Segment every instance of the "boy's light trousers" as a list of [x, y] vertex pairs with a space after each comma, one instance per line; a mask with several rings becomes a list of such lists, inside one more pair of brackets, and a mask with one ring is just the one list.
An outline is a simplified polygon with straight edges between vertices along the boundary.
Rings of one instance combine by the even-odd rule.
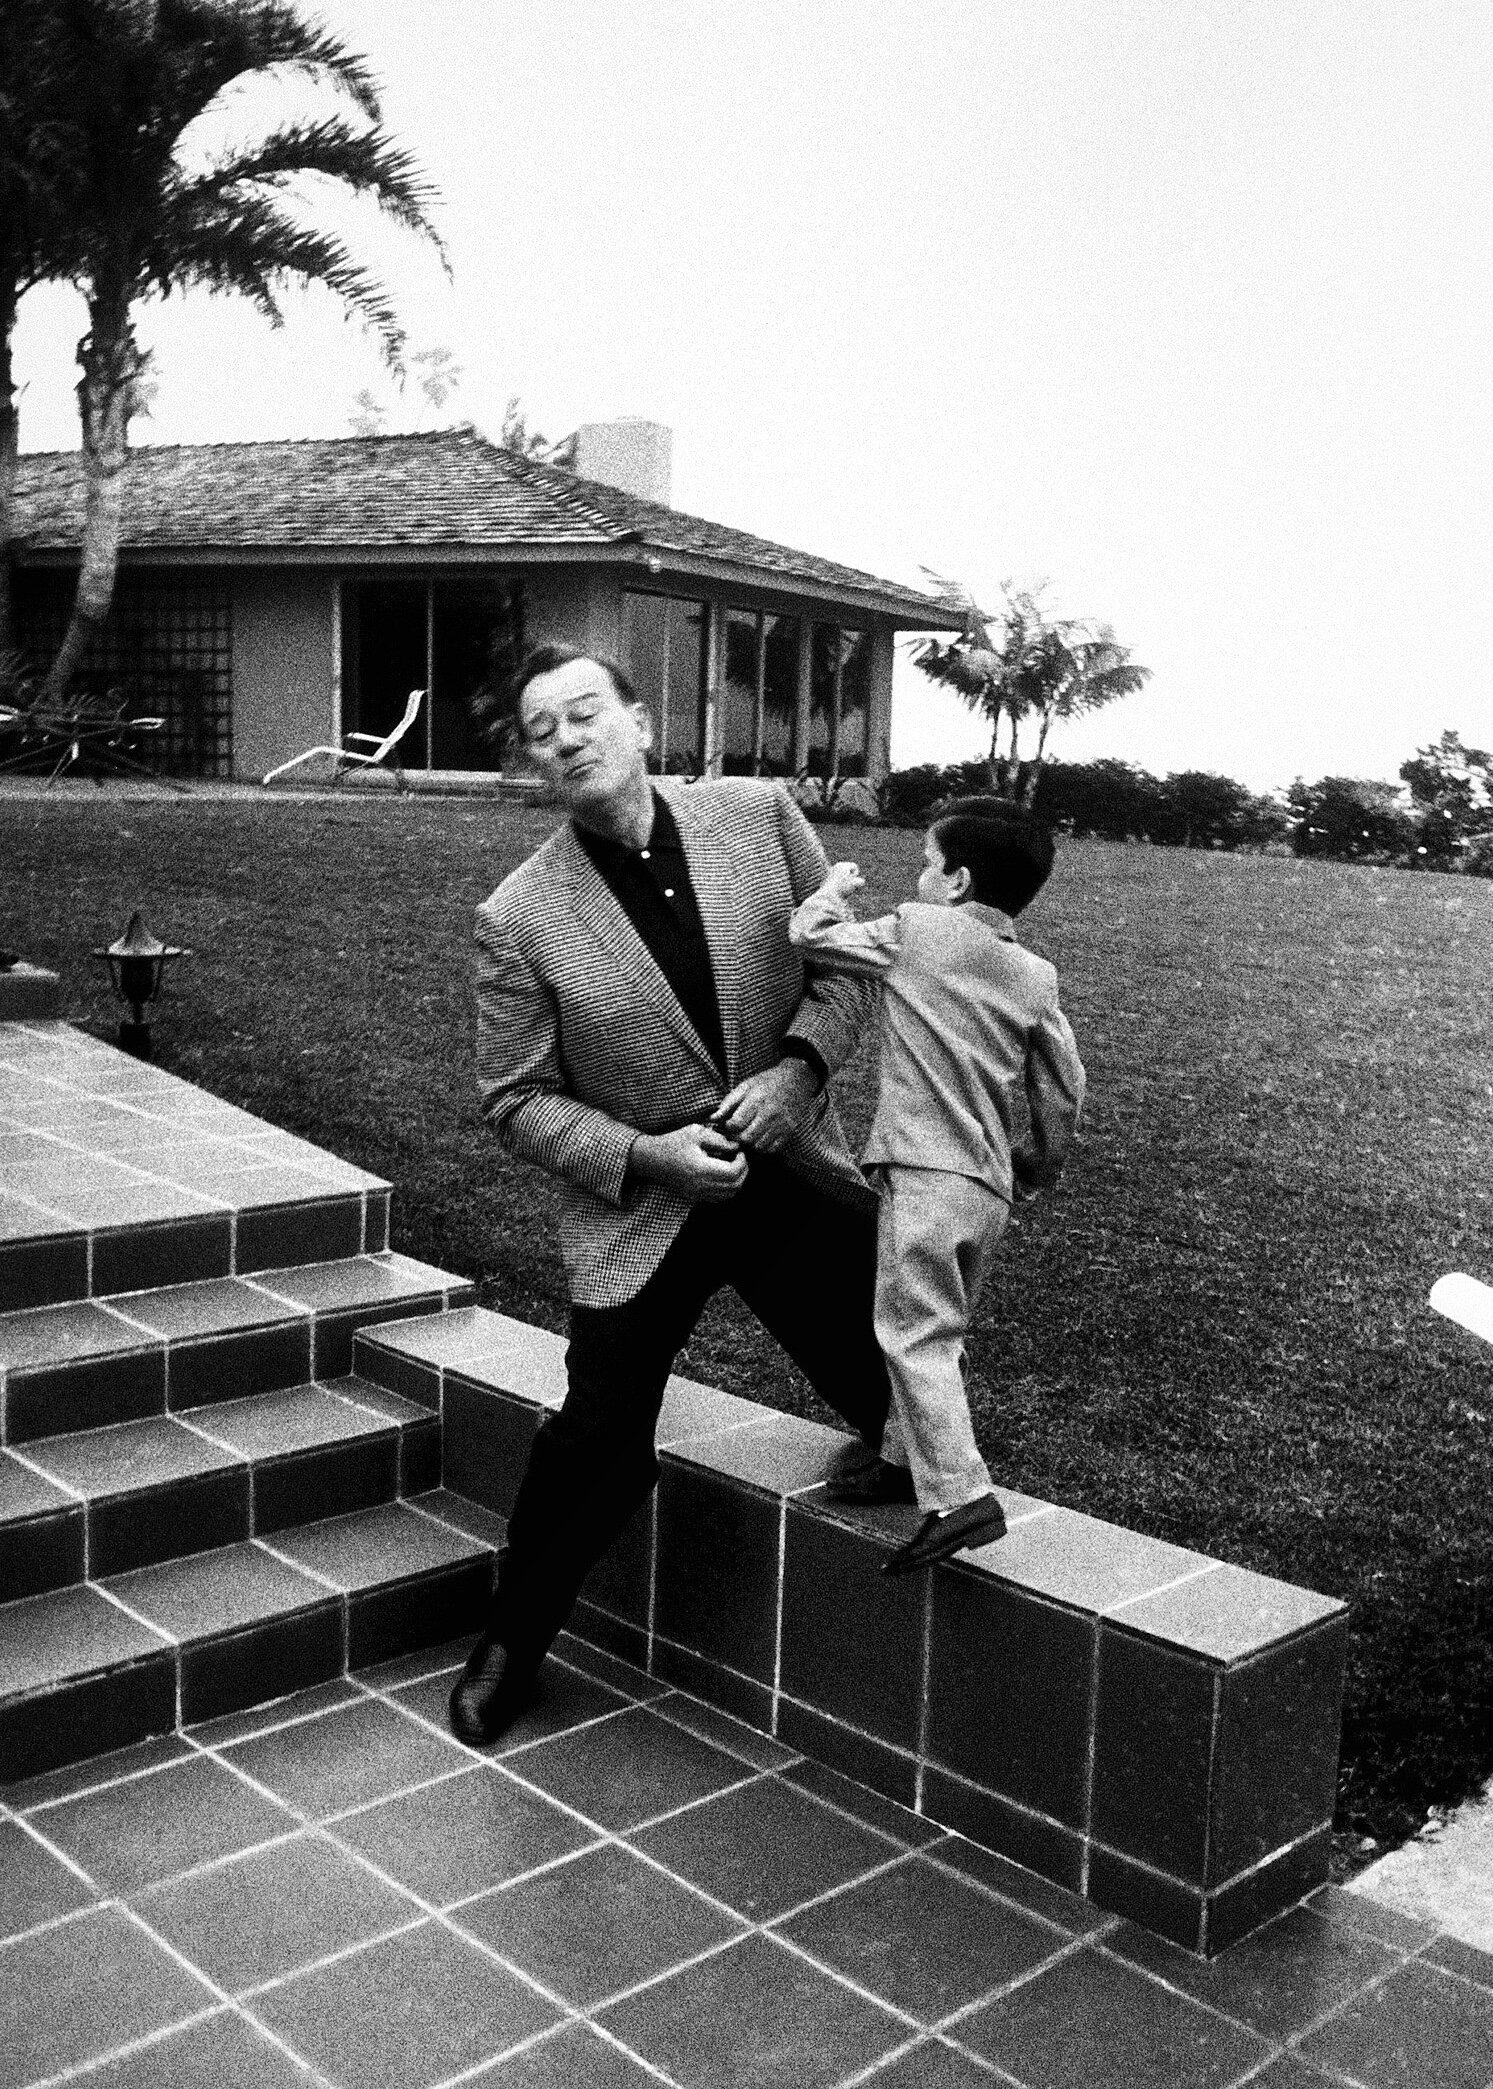
[[964, 1380], [965, 1334], [1009, 1217], [1007, 1201], [971, 1177], [942, 1171], [884, 1165], [873, 1172], [880, 1194], [874, 1326], [886, 1359], [893, 1403], [882, 1442], [882, 1458], [911, 1468], [919, 1508], [924, 1511], [956, 1509], [991, 1491], [991, 1476], [975, 1444]]

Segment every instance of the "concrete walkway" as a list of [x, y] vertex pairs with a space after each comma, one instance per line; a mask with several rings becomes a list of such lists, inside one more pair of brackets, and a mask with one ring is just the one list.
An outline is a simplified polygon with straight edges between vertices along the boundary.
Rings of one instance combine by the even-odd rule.
[[1346, 1890], [1430, 1924], [1486, 1952], [1493, 1953], [1493, 1794], [1486, 1792], [1425, 1829], [1421, 1835], [1363, 1871]]

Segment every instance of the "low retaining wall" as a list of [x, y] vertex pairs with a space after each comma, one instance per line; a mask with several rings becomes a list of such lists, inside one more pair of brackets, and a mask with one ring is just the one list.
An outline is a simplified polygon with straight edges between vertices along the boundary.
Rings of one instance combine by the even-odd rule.
[[[1326, 1881], [1348, 1620], [1342, 1603], [1002, 1488], [1008, 1537], [919, 1576], [891, 1580], [878, 1571], [887, 1550], [917, 1527], [914, 1508], [840, 1509], [825, 1502], [822, 1484], [847, 1441], [839, 1432], [676, 1378], [660, 1421], [661, 1485], [588, 1582], [572, 1629], [895, 1799], [1198, 1953], [1215, 1953]], [[379, 1326], [356, 1337], [355, 1370], [442, 1414], [445, 1486], [506, 1515], [537, 1427], [564, 1396], [563, 1338], [475, 1307], [430, 1320]]]

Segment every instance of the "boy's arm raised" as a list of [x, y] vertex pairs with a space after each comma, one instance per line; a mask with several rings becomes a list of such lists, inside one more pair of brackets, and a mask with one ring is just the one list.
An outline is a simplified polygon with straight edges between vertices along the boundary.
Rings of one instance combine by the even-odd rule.
[[900, 947], [901, 923], [896, 912], [860, 924], [853, 919], [848, 895], [864, 885], [853, 863], [834, 864], [824, 882], [795, 909], [789, 921], [789, 939], [814, 967], [875, 978], [890, 969]]

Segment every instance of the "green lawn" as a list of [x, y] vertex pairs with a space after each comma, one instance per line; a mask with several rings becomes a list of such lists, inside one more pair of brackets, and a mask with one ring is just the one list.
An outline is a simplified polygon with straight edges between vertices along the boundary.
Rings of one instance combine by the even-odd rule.
[[[1426, 1310], [1429, 1285], [1449, 1268], [1493, 1278], [1493, 884], [1388, 871], [1089, 843], [1068, 845], [1025, 933], [1057, 963], [1092, 1084], [1086, 1126], [1060, 1192], [1020, 1215], [972, 1346], [978, 1429], [998, 1476], [1024, 1489], [1351, 1599], [1355, 1613], [1340, 1823], [1396, 1839], [1493, 1770], [1493, 1354]], [[385, 799], [135, 802], [93, 797], [0, 802], [0, 940], [61, 971], [70, 1013], [110, 1035], [115, 1013], [89, 947], [114, 936], [137, 903], [158, 931], [192, 947], [157, 1018], [162, 1063], [394, 1180], [397, 1245], [480, 1280], [487, 1302], [554, 1328], [565, 1314], [547, 1182], [486, 1144], [474, 1110], [468, 953], [472, 907], [552, 824], [529, 809]], [[784, 1407], [812, 1412], [812, 1396], [734, 1302], [717, 1303], [681, 1368]], [[829, 828], [830, 851], [858, 857], [879, 906], [910, 892], [919, 836]], [[868, 1060], [840, 1082], [852, 1133], [868, 1121]]]

